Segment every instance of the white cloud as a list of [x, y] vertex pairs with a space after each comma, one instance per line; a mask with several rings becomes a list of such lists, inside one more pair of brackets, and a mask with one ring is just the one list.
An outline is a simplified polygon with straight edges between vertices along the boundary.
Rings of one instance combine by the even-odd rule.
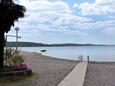
[[103, 29], [103, 32], [106, 28], [115, 27], [115, 23], [114, 25], [115, 21], [113, 20], [108, 20], [104, 21], [96, 21], [88, 22], [80, 23], [76, 23], [76, 27], [77, 25], [79, 29], [89, 31], [94, 31], [94, 34], [96, 30], [97, 32], [97, 30], [101, 32]]
[[[80, 17], [73, 14], [72, 13], [68, 4], [62, 1], [49, 2], [48, 0], [33, 0], [35, 1], [29, 0], [20, 0], [20, 4], [21, 4], [27, 7], [26, 17], [22, 19], [20, 19], [19, 23], [16, 23], [16, 26], [19, 26], [24, 32], [28, 30], [33, 30], [34, 34], [40, 31], [55, 32], [66, 33], [70, 34], [71, 33], [80, 35], [84, 35], [85, 33], [80, 31], [78, 31], [80, 30], [76, 28], [79, 27], [75, 25], [75, 23], [80, 22], [87, 22], [92, 20], [89, 19], [84, 17]], [[75, 31], [72, 31], [73, 30]]]
[[[74, 36], [79, 38], [79, 36], [82, 37], [84, 37], [85, 40], [89, 40], [87, 38], [91, 36], [92, 36], [93, 41], [94, 40], [92, 34], [95, 33], [95, 34], [99, 32], [100, 34], [102, 33], [106, 37], [107, 34], [111, 35], [115, 33], [115, 28], [114, 30], [115, 24], [115, 16], [113, 15], [107, 14], [109, 15], [104, 15], [105, 14], [110, 13], [114, 13], [115, 3], [113, 0], [97, 0], [93, 3], [91, 3], [85, 2], [79, 5], [80, 4], [75, 4], [73, 5], [73, 9], [65, 2], [64, 1], [66, 0], [56, 0], [52, 2], [51, 2], [48, 0], [20, 0], [20, 4], [24, 5], [27, 9], [26, 16], [23, 18], [18, 20], [20, 21], [14, 25], [17, 27], [17, 26], [22, 30], [19, 30], [19, 35], [23, 37], [19, 40], [27, 41], [40, 42], [49, 42], [50, 39], [51, 41], [51, 42], [56, 40], [58, 42], [59, 40], [63, 41], [63, 42], [67, 40], [71, 40]], [[96, 16], [96, 18], [92, 17], [94, 15], [103, 15], [106, 17], [103, 18], [107, 18], [103, 20], [101, 17], [102, 20], [97, 19], [101, 16], [98, 17]], [[8, 34], [15, 34], [15, 30], [13, 30]], [[78, 15], [77, 15], [80, 10], [81, 9], [81, 12], [82, 16]], [[83, 15], [93, 15], [91, 16], [85, 16], [83, 17]], [[72, 13], [74, 9], [76, 12]], [[80, 8], [80, 9], [76, 9], [76, 8]], [[80, 40], [76, 38], [78, 41]], [[74, 38], [73, 40], [75, 40]], [[96, 39], [96, 36], [95, 37]], [[15, 41], [15, 38], [14, 39]]]
[[[69, 34], [82, 35], [84, 35], [89, 34], [84, 31], [93, 30], [101, 29], [105, 30], [105, 28], [112, 27], [113, 27], [114, 23], [115, 23], [114, 20], [100, 21], [93, 21], [92, 19], [84, 17], [77, 16], [71, 13], [71, 11], [69, 7], [69, 5], [62, 1], [50, 2], [47, 0], [33, 0], [35, 1], [29, 0], [20, 0], [20, 3], [27, 6], [27, 11], [26, 15], [28, 15], [23, 19], [21, 19], [19, 23], [16, 23], [16, 26], [18, 26], [23, 29], [23, 28], [27, 28], [23, 31], [29, 30], [33, 30], [34, 32], [34, 34], [40, 32], [38, 31], [53, 32], [57, 32]], [[110, 1], [103, 0], [104, 1], [97, 0], [94, 4], [86, 3], [79, 5], [83, 8], [82, 11], [84, 15], [94, 14], [101, 14], [99, 10], [101, 9], [97, 8], [95, 10], [95, 6], [104, 5], [103, 9], [107, 9], [105, 5], [109, 3]], [[77, 7], [77, 5], [74, 6]], [[104, 11], [102, 12], [107, 12], [105, 11]], [[112, 0], [111, 1], [112, 2]]]
[[74, 35], [80, 35], [85, 36], [89, 34], [84, 32], [78, 31], [68, 31], [66, 32], [65, 33], [65, 34]]
[[58, 14], [59, 18], [58, 20], [57, 18], [57, 20], [53, 22], [53, 26], [54, 28], [58, 28], [65, 27], [66, 30], [67, 28], [71, 30], [73, 28], [78, 29], [76, 28], [80, 25], [76, 26], [76, 22], [77, 23], [89, 22], [93, 20], [83, 17], [76, 16], [72, 14]]
[[65, 12], [66, 13], [71, 13], [71, 10], [69, 9], [69, 5], [62, 1], [50, 2], [47, 0], [34, 0], [36, 1], [28, 0], [20, 0], [20, 4], [24, 5], [24, 7], [25, 5], [27, 9], [33, 11], [41, 13], [40, 12], [44, 13], [43, 12], [48, 13], [52, 12], [51, 13], [57, 12], [60, 13], [58, 12], [63, 13]]
[[97, 0], [93, 3], [85, 2], [81, 4], [80, 3], [79, 7], [78, 4], [75, 4], [73, 5], [78, 7], [76, 8], [80, 8], [81, 10], [80, 14], [81, 13], [83, 15], [101, 15], [109, 13], [115, 13], [115, 9], [114, 11], [115, 7], [115, 1], [113, 0]]
[[103, 32], [109, 35], [115, 35], [115, 27], [111, 27], [104, 29]]
[[58, 14], [67, 13], [71, 13], [71, 10], [70, 10], [68, 5], [64, 2], [60, 1], [52, 2], [54, 3], [47, 1], [49, 0], [33, 0], [35, 1], [29, 0], [20, 0], [20, 4], [24, 5], [24, 7], [25, 5], [27, 9], [26, 16], [24, 19], [21, 20], [25, 23], [25, 21], [27, 25], [30, 26], [33, 24], [35, 27], [40, 23], [41, 24], [42, 22], [42, 24], [46, 23], [44, 24], [49, 23], [53, 23], [53, 21], [55, 21], [59, 16], [56, 15]]
[[115, 1], [113, 0], [96, 0], [95, 3], [98, 4], [102, 5], [105, 4], [105, 5], [108, 4], [106, 5], [111, 4]]
[[73, 7], [74, 8], [78, 8], [80, 6], [78, 4], [74, 4]]

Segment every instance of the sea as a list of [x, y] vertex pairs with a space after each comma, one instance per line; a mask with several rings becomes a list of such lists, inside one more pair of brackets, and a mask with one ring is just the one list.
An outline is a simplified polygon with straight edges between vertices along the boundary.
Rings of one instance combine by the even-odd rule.
[[[82, 56], [84, 60], [87, 60], [87, 56], [89, 56], [89, 59], [92, 61], [115, 61], [115, 46], [64, 46], [62, 47], [19, 47], [18, 49], [25, 51], [34, 52], [40, 53], [44, 55], [50, 56], [56, 58], [66, 59], [73, 60], [78, 60], [78, 57], [81, 56]], [[41, 52], [41, 50], [46, 50], [46, 52]]]

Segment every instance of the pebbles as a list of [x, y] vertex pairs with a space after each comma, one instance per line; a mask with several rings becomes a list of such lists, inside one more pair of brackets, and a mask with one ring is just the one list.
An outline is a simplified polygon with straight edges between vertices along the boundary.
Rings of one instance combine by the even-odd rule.
[[115, 86], [115, 63], [113, 62], [100, 62], [96, 63], [90, 63], [88, 66], [88, 68], [85, 80], [84, 85], [85, 86]]
[[44, 56], [40, 54], [36, 53], [32, 52], [34, 53], [26, 52], [21, 52], [24, 56], [25, 58], [26, 56], [26, 60], [25, 63], [30, 65], [30, 69], [31, 67], [34, 73], [38, 73], [39, 74], [37, 78], [33, 79], [26, 81], [27, 80], [19, 82], [6, 83], [2, 84], [4, 83], [1, 84], [0, 82], [0, 86], [57, 86], [58, 83], [63, 79], [64, 79], [65, 76], [75, 67], [78, 62], [70, 60], [59, 59], [50, 57], [48, 56]]

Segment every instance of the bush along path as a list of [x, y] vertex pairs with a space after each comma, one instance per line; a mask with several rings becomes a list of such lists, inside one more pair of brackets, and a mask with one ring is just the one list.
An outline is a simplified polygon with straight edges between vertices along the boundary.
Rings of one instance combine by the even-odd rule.
[[4, 52], [4, 62], [5, 64], [3, 68], [1, 68], [0, 72], [0, 76], [15, 75], [31, 75], [32, 74], [32, 70], [29, 68], [27, 64], [24, 64], [25, 57], [24, 59], [23, 55], [21, 55], [19, 50], [15, 50], [11, 48], [6, 48]]

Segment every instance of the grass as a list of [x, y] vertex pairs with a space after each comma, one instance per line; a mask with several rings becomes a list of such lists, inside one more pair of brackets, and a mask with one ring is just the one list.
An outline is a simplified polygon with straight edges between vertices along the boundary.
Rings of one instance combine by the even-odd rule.
[[13, 71], [16, 69], [13, 67], [6, 67], [8, 66], [2, 68], [1, 67], [0, 72], [4, 72]]
[[[13, 74], [15, 75], [6, 75], [2, 76], [1, 74], [0, 78], [0, 83], [13, 83], [11, 82], [15, 83], [14, 82], [22, 81], [31, 80], [37, 78], [39, 78], [39, 74], [31, 72], [27, 72], [30, 74], [24, 75], [25, 74], [17, 75]], [[0, 69], [0, 73], [5, 72], [15, 71], [15, 68], [13, 67], [5, 67]]]
[[39, 77], [39, 74], [32, 73], [32, 75], [23, 76], [25, 75], [21, 76], [16, 76], [18, 75], [10, 76], [0, 76], [0, 83], [9, 83], [14, 82], [12, 83], [16, 82], [21, 81], [35, 79], [33, 78]]

